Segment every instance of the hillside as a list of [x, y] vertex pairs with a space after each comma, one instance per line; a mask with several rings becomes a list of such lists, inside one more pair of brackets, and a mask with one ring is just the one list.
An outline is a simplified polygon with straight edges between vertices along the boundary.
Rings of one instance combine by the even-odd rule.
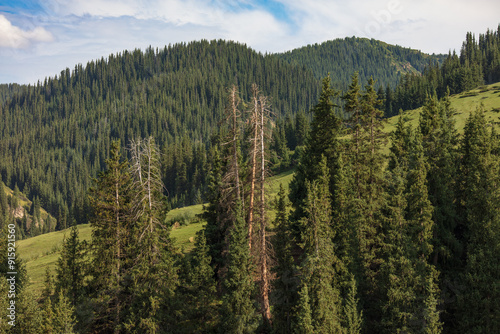
[[17, 238], [23, 238], [37, 235], [48, 232], [56, 227], [56, 219], [52, 216], [40, 205], [40, 201], [35, 197], [34, 202], [30, 200], [21, 192], [15, 186], [14, 190], [7, 187], [0, 180], [0, 219], [4, 216], [6, 221], [16, 221], [21, 230]]
[[[65, 236], [69, 235], [68, 230], [49, 233], [25, 240], [19, 241], [19, 252], [26, 263], [29, 276], [32, 283], [32, 289], [37, 292], [41, 291], [46, 268], [54, 270], [62, 243]], [[465, 122], [471, 112], [475, 110], [482, 104], [484, 107], [486, 118], [500, 130], [500, 82], [450, 97], [451, 106], [456, 110], [455, 117], [457, 130], [462, 134]], [[176, 241], [176, 245], [187, 252], [193, 248], [193, 240], [196, 234], [205, 224], [195, 216], [203, 211], [203, 205], [199, 204], [171, 210], [166, 218], [173, 224], [177, 223], [178, 227], [172, 230], [171, 235]], [[284, 184], [286, 191], [293, 176], [293, 171], [288, 171], [275, 176], [270, 179], [270, 199], [276, 196], [280, 184]], [[418, 126], [418, 121], [421, 108], [407, 111], [402, 114], [406, 121], [414, 127]], [[90, 240], [91, 230], [88, 224], [78, 226], [81, 240]], [[389, 133], [394, 131], [399, 116], [395, 116], [388, 119], [384, 127], [384, 132]], [[270, 211], [271, 221], [274, 217], [274, 211]]]
[[[204, 183], [205, 171], [199, 180], [193, 180], [195, 169], [204, 170], [203, 161], [194, 161], [193, 157], [203, 160], [221, 121], [225, 103], [225, 91], [231, 84], [237, 84], [242, 98], [247, 101], [251, 84], [255, 82], [272, 100], [273, 111], [275, 116], [309, 110], [315, 101], [319, 85], [310, 71], [289, 64], [275, 57], [265, 56], [237, 43], [221, 41], [201, 42], [171, 45], [161, 50], [128, 51], [70, 69], [63, 70], [60, 75], [46, 80], [14, 96], [0, 107], [0, 173], [6, 185], [13, 187], [15, 183], [30, 199], [38, 196], [47, 210], [65, 225], [70, 218], [79, 223], [86, 223], [86, 193], [91, 184], [91, 179], [103, 168], [111, 139], [120, 139], [125, 148], [133, 138], [153, 136], [164, 152], [165, 183], [172, 195], [194, 198], [190, 192]], [[176, 168], [186, 168], [187, 180], [176, 182]]]
[[[302, 57], [300, 49], [281, 55], [261, 55], [245, 45], [220, 40], [185, 43], [170, 45], [162, 49], [154, 49], [127, 51], [61, 71], [60, 75], [46, 79], [34, 86], [3, 85], [0, 89], [2, 103], [0, 103], [0, 175], [5, 184], [13, 189], [15, 183], [29, 199], [39, 198], [44, 208], [59, 221], [62, 228], [72, 221], [84, 224], [87, 220], [86, 193], [91, 184], [91, 178], [103, 169], [111, 140], [120, 139], [124, 148], [135, 138], [153, 136], [164, 154], [164, 182], [170, 194], [171, 206], [194, 204], [194, 199], [203, 197], [207, 165], [206, 154], [219, 127], [225, 104], [225, 89], [237, 83], [242, 100], [247, 102], [251, 92], [250, 85], [255, 82], [263, 93], [270, 97], [274, 117], [286, 116], [291, 117], [300, 111], [306, 113], [316, 102], [321, 72], [331, 71], [334, 79], [345, 83], [355, 70], [361, 71], [363, 78], [373, 74], [381, 84], [396, 82], [402, 68], [420, 71], [424, 62], [435, 58], [381, 42], [362, 39], [345, 39], [305, 48], [308, 57]], [[357, 62], [347, 66], [342, 62], [330, 68], [332, 52], [338, 52], [337, 60], [356, 58]], [[346, 58], [341, 55], [350, 51], [350, 56]]]
[[[43, 288], [43, 284], [47, 267], [54, 274], [63, 241], [69, 236], [70, 229], [66, 229], [61, 231], [52, 232], [24, 240], [18, 241], [18, 252], [20, 256], [25, 262], [29, 278], [31, 283], [30, 287], [35, 293], [40, 293]], [[177, 246], [184, 252], [189, 252], [194, 246], [193, 241], [196, 233], [206, 224], [195, 216], [199, 214], [203, 211], [203, 205], [194, 205], [181, 208], [175, 209], [168, 212], [166, 219], [176, 226], [171, 232], [171, 236], [175, 241]], [[270, 178], [270, 198], [274, 198], [279, 190], [279, 185], [282, 184], [287, 189], [293, 175], [293, 171], [288, 171]], [[91, 228], [89, 224], [80, 224], [78, 228], [80, 240], [91, 241]], [[275, 213], [271, 211], [270, 218], [273, 219]]]
[[388, 84], [394, 88], [403, 75], [408, 73], [415, 74], [421, 74], [427, 65], [444, 62], [445, 55], [428, 55], [416, 50], [388, 44], [374, 39], [348, 37], [344, 39], [337, 39], [296, 49], [276, 55], [290, 63], [303, 66], [312, 70], [316, 78], [322, 78], [329, 73], [333, 75], [334, 84], [344, 90], [350, 82], [352, 73], [359, 72], [360, 82], [365, 83], [371, 75], [377, 80], [377, 84], [385, 88]]
[[[456, 110], [454, 118], [456, 127], [459, 133], [462, 133], [467, 119], [471, 113], [482, 106], [487, 120], [491, 125], [500, 130], [500, 83], [489, 84], [470, 91], [450, 96], [451, 107]], [[405, 111], [402, 115], [406, 121], [414, 127], [418, 126], [419, 115], [422, 109], [423, 108], [417, 108], [417, 109]], [[385, 132], [389, 132], [393, 131], [398, 120], [398, 116], [395, 116], [388, 119], [384, 129]]]

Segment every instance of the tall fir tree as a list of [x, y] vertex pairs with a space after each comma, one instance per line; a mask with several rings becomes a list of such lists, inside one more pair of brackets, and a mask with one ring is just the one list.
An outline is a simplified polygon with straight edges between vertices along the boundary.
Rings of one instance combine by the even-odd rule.
[[[322, 90], [320, 94], [318, 103], [311, 109], [313, 116], [310, 131], [305, 144], [305, 148], [293, 179], [290, 185], [290, 199], [293, 207], [292, 220], [297, 221], [304, 216], [303, 202], [305, 198], [305, 185], [307, 181], [311, 182], [320, 176], [321, 172], [318, 166], [322, 160], [322, 155], [326, 157], [330, 175], [334, 175], [337, 167], [337, 156], [339, 148], [338, 137], [342, 129], [342, 122], [338, 115], [339, 111], [339, 106], [334, 103], [334, 99], [338, 97], [339, 93], [331, 87], [331, 79], [329, 75], [322, 80]], [[336, 189], [332, 178], [329, 182], [329, 191], [331, 192]], [[300, 226], [294, 226], [298, 235], [300, 235]]]
[[234, 210], [235, 219], [230, 230], [230, 235], [228, 252], [226, 260], [226, 271], [223, 280], [223, 292], [221, 309], [222, 319], [221, 333], [254, 333], [259, 325], [258, 315], [254, 300], [256, 290], [252, 275], [254, 270], [248, 243], [248, 232], [245, 226], [245, 222], [243, 208], [240, 201], [237, 201]]
[[303, 233], [301, 245], [304, 251], [303, 262], [301, 267], [303, 284], [308, 286], [314, 331], [318, 333], [342, 333], [341, 322], [341, 302], [338, 287], [339, 283], [335, 271], [338, 260], [334, 252], [333, 241], [333, 232], [331, 226], [331, 200], [329, 190], [329, 176], [326, 157], [323, 156], [320, 163], [321, 177], [311, 183], [306, 183], [307, 191], [305, 206], [306, 216], [301, 219]]
[[459, 308], [458, 313], [459, 325], [458, 329], [463, 332], [476, 333], [495, 332], [500, 326], [499, 304], [500, 298], [500, 267], [498, 263], [500, 228], [500, 178], [499, 157], [491, 153], [494, 146], [491, 133], [488, 129], [483, 110], [480, 109], [471, 114], [466, 124], [461, 145], [462, 158], [461, 165], [461, 184], [464, 193], [462, 205], [466, 215], [467, 239], [466, 265], [462, 278], [465, 287], [459, 298]]
[[122, 161], [120, 150], [120, 141], [112, 141], [110, 149], [109, 157], [106, 161], [107, 169], [94, 181], [95, 185], [90, 191], [90, 203], [93, 210], [93, 215], [90, 222], [92, 229], [92, 268], [94, 268], [92, 283], [92, 288], [100, 305], [96, 311], [96, 329], [102, 331], [108, 331], [117, 333], [121, 332], [121, 314], [123, 307], [124, 288], [123, 283], [125, 255], [126, 252], [130, 214], [130, 197], [128, 193], [130, 186], [130, 176], [128, 172], [128, 161]]
[[292, 332], [292, 322], [295, 304], [298, 300], [298, 289], [297, 270], [293, 255], [293, 246], [295, 243], [292, 239], [292, 234], [290, 228], [290, 222], [288, 216], [288, 212], [289, 202], [284, 187], [280, 183], [280, 189], [277, 196], [275, 205], [276, 215], [274, 222], [276, 233], [273, 239], [273, 245], [276, 262], [273, 271], [275, 278], [272, 283], [273, 287], [271, 296], [274, 301], [273, 308], [273, 324], [274, 332], [283, 334]]
[[57, 272], [56, 281], [56, 290], [65, 292], [71, 304], [75, 307], [78, 305], [85, 291], [84, 280], [87, 271], [86, 268], [88, 264], [86, 260], [87, 252], [87, 245], [86, 241], [80, 241], [77, 226], [72, 226], [69, 238], [64, 240], [60, 256], [58, 260], [56, 271]]

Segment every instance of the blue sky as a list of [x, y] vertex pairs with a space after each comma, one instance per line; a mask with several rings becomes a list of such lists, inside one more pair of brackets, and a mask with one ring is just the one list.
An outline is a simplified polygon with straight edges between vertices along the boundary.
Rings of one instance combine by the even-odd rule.
[[67, 67], [71, 69], [78, 63], [85, 64], [89, 61], [128, 49], [158, 47], [179, 42], [206, 39], [223, 39], [241, 42], [260, 52], [280, 52], [306, 45], [349, 36], [375, 38], [389, 43], [415, 48], [427, 53], [446, 53], [450, 50], [459, 50], [467, 32], [484, 33], [488, 28], [496, 30], [500, 21], [500, 2], [496, 0], [384, 0], [355, 0], [351, 1], [325, 0], [143, 0], [0, 0], [0, 83], [36, 83], [59, 73]]

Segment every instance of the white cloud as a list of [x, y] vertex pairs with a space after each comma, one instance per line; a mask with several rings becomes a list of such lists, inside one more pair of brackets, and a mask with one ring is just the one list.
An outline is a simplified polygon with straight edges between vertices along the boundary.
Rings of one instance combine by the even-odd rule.
[[[331, 0], [273, 0], [268, 2], [244, 0], [40, 0], [40, 8], [27, 12], [10, 10], [6, 17], [0, 16], [0, 77], [0, 82], [16, 81], [22, 83], [58, 73], [67, 66], [71, 68], [78, 63], [82, 63], [127, 49], [144, 48], [150, 45], [161, 48], [166, 44], [204, 39], [223, 39], [241, 42], [258, 51], [265, 52], [281, 52], [306, 45], [349, 36], [374, 38], [390, 43], [418, 49], [428, 53], [446, 53], [451, 49], [459, 50], [467, 32], [484, 33], [487, 28], [496, 29], [499, 22], [500, 2], [496, 0], [439, 0], [424, 0], [416, 2], [412, 0], [355, 0], [351, 1]], [[43, 59], [44, 66], [35, 66], [37, 59]], [[29, 71], [30, 75], [23, 78], [22, 71]], [[21, 63], [15, 63], [13, 58], [26, 60]], [[52, 41], [52, 43], [35, 43], [41, 41]], [[14, 49], [17, 57], [11, 57]], [[6, 80], [7, 73], [13, 73]]]
[[50, 42], [54, 40], [54, 38], [51, 33], [46, 30], [42, 27], [36, 27], [31, 30], [24, 30], [18, 27], [13, 25], [5, 16], [0, 14], [0, 47], [14, 48], [15, 49], [26, 48], [33, 43], [38, 42]]

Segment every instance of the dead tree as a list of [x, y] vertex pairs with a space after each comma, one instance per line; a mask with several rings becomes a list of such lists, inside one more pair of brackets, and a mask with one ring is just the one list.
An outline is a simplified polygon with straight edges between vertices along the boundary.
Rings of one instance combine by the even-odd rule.
[[251, 250], [253, 235], [253, 228], [255, 223], [259, 223], [258, 263], [259, 265], [260, 287], [261, 310], [264, 321], [269, 324], [271, 323], [271, 315], [269, 301], [269, 290], [270, 288], [269, 279], [267, 237], [266, 232], [267, 218], [265, 194], [266, 182], [266, 147], [265, 143], [268, 136], [266, 134], [266, 128], [269, 122], [269, 109], [267, 97], [260, 94], [255, 83], [252, 87], [253, 96], [252, 99], [252, 106], [250, 112], [251, 145], [250, 160], [250, 187], [249, 200], [248, 223], [248, 231], [249, 245]]

